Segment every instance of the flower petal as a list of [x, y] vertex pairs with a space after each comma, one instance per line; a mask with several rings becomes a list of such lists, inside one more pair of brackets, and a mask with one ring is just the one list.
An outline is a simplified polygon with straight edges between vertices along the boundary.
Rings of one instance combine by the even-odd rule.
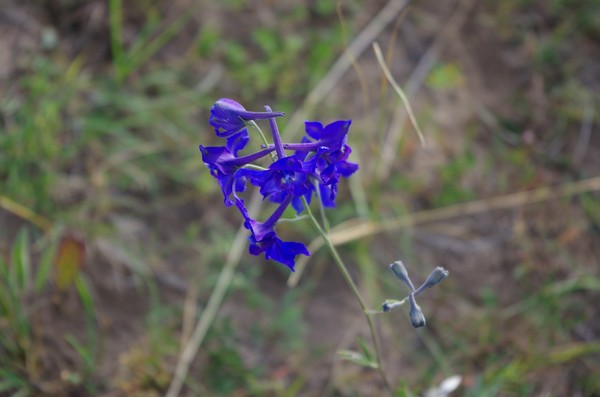
[[250, 139], [247, 128], [243, 128], [240, 132], [234, 134], [227, 138], [226, 146], [233, 154], [233, 155], [237, 157], [239, 151], [244, 149]]
[[323, 131], [323, 125], [321, 122], [315, 121], [305, 121], [305, 131], [307, 135], [316, 140], [320, 139], [322, 135]]

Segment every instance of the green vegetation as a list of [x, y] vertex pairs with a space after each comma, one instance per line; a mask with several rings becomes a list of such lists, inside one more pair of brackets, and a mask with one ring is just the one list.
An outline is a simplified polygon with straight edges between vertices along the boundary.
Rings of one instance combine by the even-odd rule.
[[[51, 9], [71, 22], [46, 29], [42, 47], [20, 48], [8, 80], [0, 85], [0, 395], [15, 397], [67, 395], [93, 396], [110, 391], [129, 396], [161, 396], [166, 392], [182, 350], [210, 296], [235, 238], [238, 219], [221, 205], [222, 195], [198, 155], [198, 145], [216, 142], [206, 121], [211, 104], [220, 97], [232, 97], [256, 111], [266, 102], [291, 116], [382, 4], [342, 1], [343, 29], [332, 1], [281, 3], [260, 11], [246, 1], [206, 2], [188, 9], [162, 2], [110, 0], [105, 11], [94, 1], [87, 8], [68, 1], [52, 6], [31, 5], [37, 16]], [[600, 77], [592, 62], [600, 53], [599, 1], [514, 0], [479, 5], [455, 39], [461, 43], [442, 53], [430, 69], [412, 103], [429, 145], [421, 147], [410, 123], [404, 123], [388, 178], [379, 179], [376, 174], [397, 99], [368, 50], [309, 118], [354, 118], [350, 138], [361, 166], [359, 182], [341, 185], [339, 206], [329, 217], [333, 227], [350, 219], [382, 221], [425, 210], [598, 176], [598, 138], [586, 128], [597, 130]], [[427, 314], [428, 328], [414, 332], [402, 310], [378, 318], [387, 370], [400, 396], [418, 396], [455, 373], [464, 377], [456, 396], [598, 395], [600, 391], [598, 300], [600, 293], [597, 244], [600, 227], [599, 192], [590, 191], [581, 195], [472, 216], [462, 216], [386, 231], [338, 247], [374, 309], [385, 299], [403, 299], [403, 289], [387, 270], [388, 263], [401, 258], [419, 280], [434, 266], [446, 266], [452, 276], [419, 303]], [[373, 366], [357, 306], [335, 272], [329, 257], [317, 249], [295, 289], [285, 288], [288, 273], [283, 267], [245, 255], [237, 269], [225, 301], [194, 360], [181, 395], [226, 396], [377, 395], [382, 387], [369, 371], [334, 357], [335, 348], [353, 362]], [[415, 4], [378, 39], [395, 78], [403, 84], [434, 39], [430, 24], [444, 25], [447, 15]], [[292, 231], [308, 242], [316, 237], [307, 222], [295, 222]], [[365, 108], [360, 75], [366, 79], [372, 108]], [[107, 31], [95, 37], [92, 17], [100, 18]], [[7, 9], [27, 13], [18, 2], [10, 0]], [[350, 221], [345, 232], [357, 231]]]
[[[60, 285], [66, 262], [72, 261], [65, 248], [65, 240], [61, 241], [57, 251], [56, 242], [46, 242], [42, 252], [37, 252], [31, 245], [27, 229], [23, 228], [18, 232], [7, 262], [0, 256], [0, 338], [0, 380], [0, 390], [16, 396], [29, 396], [48, 391], [41, 385], [44, 381], [43, 357], [48, 353], [43, 351], [44, 338], [51, 337], [51, 325], [35, 314], [49, 310], [51, 297], [49, 286], [52, 282], [52, 275], [56, 281], [55, 285]], [[72, 274], [68, 283], [74, 288], [83, 308], [84, 326], [87, 334], [86, 343], [79, 342], [72, 334], [65, 334], [64, 338], [80, 356], [81, 366], [74, 371], [64, 370], [63, 376], [68, 383], [79, 384], [90, 378], [95, 367], [98, 340], [94, 315], [94, 304], [90, 291], [82, 274]], [[33, 251], [40, 257], [35, 264], [32, 260]], [[94, 387], [90, 383], [83, 385], [90, 390]], [[62, 284], [61, 291], [70, 285]]]

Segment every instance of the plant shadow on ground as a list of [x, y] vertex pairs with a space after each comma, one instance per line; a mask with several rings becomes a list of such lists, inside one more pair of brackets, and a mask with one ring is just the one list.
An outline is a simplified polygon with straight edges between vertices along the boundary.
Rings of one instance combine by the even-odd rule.
[[[161, 396], [167, 389], [181, 350], [206, 303], [233, 241], [240, 218], [223, 206], [221, 194], [202, 162], [196, 147], [217, 141], [206, 122], [210, 105], [219, 97], [233, 97], [254, 110], [268, 104], [291, 115], [357, 34], [385, 4], [381, 2], [342, 1], [340, 22], [334, 1], [300, 1], [254, 7], [248, 1], [202, 2], [190, 7], [185, 1], [104, 1], [9, 2], [0, 12], [0, 113], [0, 396]], [[310, 118], [321, 119], [353, 118], [349, 138], [362, 169], [356, 180], [343, 186], [338, 208], [330, 214], [332, 226], [359, 216], [377, 222], [431, 209], [598, 176], [600, 169], [597, 104], [600, 85], [600, 27], [596, 2], [510, 0], [497, 4], [463, 1], [441, 5], [434, 1], [415, 2], [378, 37], [395, 78], [417, 85], [410, 98], [428, 143], [422, 148], [402, 114], [402, 105], [384, 81], [374, 55], [366, 50]], [[420, 302], [429, 321], [426, 329], [414, 331], [401, 310], [379, 318], [387, 371], [402, 396], [420, 395], [453, 373], [463, 375], [461, 387], [453, 396], [600, 395], [600, 314], [596, 303], [600, 292], [600, 208], [598, 192], [589, 193], [472, 215], [460, 215], [374, 235], [339, 247], [374, 307], [387, 298], [402, 298], [404, 291], [387, 269], [388, 263], [401, 258], [417, 280], [438, 264], [449, 269], [452, 277]], [[190, 370], [182, 395], [212, 396], [379, 395], [382, 389], [375, 372], [336, 359], [335, 350], [359, 348], [357, 341], [366, 334], [364, 318], [324, 252], [315, 252], [298, 287], [288, 290], [286, 268], [244, 255], [226, 299]], [[308, 242], [314, 237], [308, 224], [297, 223], [285, 230]], [[427, 51], [438, 46], [424, 76], [414, 73]], [[465, 19], [453, 18], [465, 8]]]

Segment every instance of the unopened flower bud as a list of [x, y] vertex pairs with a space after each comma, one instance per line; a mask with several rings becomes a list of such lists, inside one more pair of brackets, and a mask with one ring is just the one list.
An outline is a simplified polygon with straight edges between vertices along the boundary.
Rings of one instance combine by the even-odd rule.
[[430, 274], [426, 280], [418, 289], [415, 293], [415, 295], [418, 295], [424, 291], [425, 289], [430, 288], [438, 284], [446, 278], [450, 274], [447, 270], [441, 267], [436, 267]]
[[409, 314], [411, 322], [414, 328], [422, 327], [426, 325], [426, 321], [423, 313], [421, 309], [414, 298], [414, 294], [411, 293], [409, 296], [410, 308]]
[[414, 292], [415, 290], [414, 286], [408, 275], [407, 271], [405, 267], [401, 261], [394, 261], [390, 266], [391, 271], [393, 272], [396, 277], [402, 281], [407, 285], [411, 292]]
[[209, 120], [209, 124], [214, 127], [217, 136], [225, 138], [241, 131], [246, 127], [246, 121], [261, 119], [269, 119], [275, 117], [279, 117], [285, 114], [281, 112], [254, 112], [248, 111], [239, 103], [231, 99], [225, 98], [220, 98], [211, 108], [211, 114]]
[[387, 300], [383, 302], [382, 307], [383, 312], [387, 312], [395, 309], [399, 307], [405, 303], [407, 299], [405, 299], [401, 301], [395, 300]]

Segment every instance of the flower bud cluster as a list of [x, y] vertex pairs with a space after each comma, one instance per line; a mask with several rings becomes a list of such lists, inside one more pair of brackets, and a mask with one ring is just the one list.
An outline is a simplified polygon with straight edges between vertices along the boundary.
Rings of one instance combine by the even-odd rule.
[[[426, 325], [426, 320], [421, 308], [417, 303], [415, 297], [423, 293], [426, 289], [431, 288], [444, 280], [450, 274], [447, 270], [441, 267], [436, 267], [430, 274], [422, 285], [416, 290], [403, 263], [400, 261], [396, 261], [390, 265], [390, 269], [398, 279], [405, 283], [409, 290], [409, 294], [408, 298], [410, 306], [409, 315], [413, 327], [418, 328]], [[402, 305], [405, 301], [386, 300], [382, 305], [382, 310], [385, 312], [390, 311]]]
[[[297, 214], [303, 213], [305, 201], [310, 204], [313, 194], [318, 194], [324, 207], [334, 207], [339, 177], [348, 177], [358, 170], [358, 165], [347, 161], [352, 150], [346, 143], [351, 120], [339, 120], [326, 125], [316, 121], [305, 121], [306, 136], [298, 143], [283, 143], [276, 124], [276, 118], [283, 116], [283, 112], [273, 112], [267, 105], [264, 112], [250, 112], [234, 100], [222, 98], [212, 106], [209, 122], [218, 137], [227, 139], [224, 146], [199, 146], [203, 161], [219, 184], [223, 193], [225, 206], [235, 205], [245, 219], [244, 226], [252, 233], [249, 237], [249, 252], [255, 256], [264, 253], [266, 258], [274, 260], [286, 265], [293, 271], [296, 255], [311, 255], [305, 245], [299, 242], [283, 242], [276, 233], [275, 226], [290, 203]], [[250, 216], [243, 200], [237, 194], [245, 191], [247, 182], [258, 187], [263, 198], [279, 205], [263, 223]], [[261, 119], [268, 119], [273, 143], [262, 145], [260, 150], [250, 154], [240, 155], [250, 141], [247, 125]], [[266, 168], [253, 166], [256, 161], [275, 152], [275, 161]]]

